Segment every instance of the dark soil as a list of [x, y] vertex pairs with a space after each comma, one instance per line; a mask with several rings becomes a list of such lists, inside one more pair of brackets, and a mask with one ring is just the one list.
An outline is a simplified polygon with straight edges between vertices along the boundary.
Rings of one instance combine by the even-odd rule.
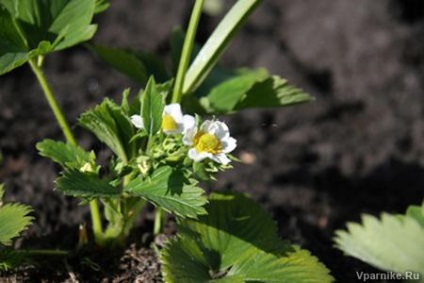
[[[362, 213], [377, 215], [382, 211], [394, 213], [402, 212], [411, 204], [420, 204], [424, 196], [424, 3], [418, 0], [359, 0], [319, 1], [267, 0], [254, 14], [224, 56], [223, 65], [230, 67], [265, 67], [311, 93], [317, 99], [311, 103], [284, 109], [250, 110], [225, 118], [239, 144], [236, 155], [246, 162], [220, 175], [217, 182], [207, 189], [248, 192], [273, 214], [279, 226], [281, 236], [309, 250], [327, 265], [338, 282], [357, 282], [355, 272], [375, 270], [360, 261], [346, 257], [333, 247], [332, 238], [335, 230], [345, 227], [346, 221], [358, 221]], [[36, 82], [27, 66], [0, 78], [0, 148], [4, 157], [0, 170], [0, 179], [6, 183], [8, 199], [29, 204], [35, 209], [36, 222], [16, 245], [65, 248], [75, 244], [75, 239], [64, 240], [63, 235], [77, 234], [78, 224], [89, 222], [88, 210], [75, 200], [64, 197], [52, 189], [57, 170], [52, 163], [37, 156], [34, 144], [44, 138], [61, 138], [61, 132], [55, 122]], [[187, 23], [191, 1], [134, 1], [115, 1], [109, 10], [97, 18], [100, 28], [94, 41], [107, 45], [155, 51], [166, 58], [169, 46], [167, 39], [173, 26]], [[99, 102], [106, 96], [119, 99], [123, 88], [137, 85], [106, 66], [85, 49], [76, 48], [47, 57], [45, 70], [70, 121], [75, 121], [80, 113]], [[73, 278], [94, 282], [100, 278], [124, 281], [153, 282], [159, 272], [154, 253], [146, 248], [141, 238], [151, 220], [147, 215], [136, 229], [136, 244], [116, 256], [116, 260], [100, 267], [101, 272], [116, 271], [103, 276], [70, 260], [67, 264], [61, 263], [62, 272], [59, 277], [40, 277], [46, 280], [72, 282]], [[90, 135], [76, 126], [77, 137], [85, 147], [93, 147], [102, 154], [104, 148], [95, 143]], [[199, 40], [203, 41], [218, 20], [207, 16], [202, 22]], [[44, 237], [63, 238], [60, 242], [43, 241]], [[31, 282], [41, 279], [25, 277]], [[27, 270], [23, 276], [34, 274]], [[87, 279], [88, 274], [96, 277]]]

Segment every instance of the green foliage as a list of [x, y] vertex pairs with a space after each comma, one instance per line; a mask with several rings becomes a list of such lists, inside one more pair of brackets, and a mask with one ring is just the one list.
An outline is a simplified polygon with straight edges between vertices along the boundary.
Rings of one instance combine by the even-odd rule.
[[[28, 206], [16, 203], [4, 204], [1, 198], [0, 199], [0, 244], [5, 245], [10, 245], [13, 238], [17, 237], [27, 226], [31, 224], [33, 217], [27, 215], [32, 211]], [[0, 197], [4, 195], [4, 190], [3, 185], [0, 185]]]
[[41, 142], [37, 143], [36, 146], [41, 156], [48, 158], [59, 164], [63, 167], [74, 168], [79, 170], [87, 164], [95, 164], [95, 156], [94, 152], [87, 152], [79, 146], [67, 143], [46, 139]]
[[183, 87], [183, 93], [186, 94], [194, 91], [202, 82], [215, 65], [225, 49], [228, 45], [235, 34], [245, 20], [261, 1], [259, 0], [238, 0], [230, 11], [229, 11], [209, 38], [196, 57], [194, 61], [190, 66], [187, 72]]
[[[289, 84], [288, 81], [278, 76], [271, 76], [265, 69], [249, 70], [251, 69], [228, 70], [216, 64], [211, 70], [209, 74], [199, 86], [195, 93], [197, 99], [194, 99], [190, 96], [185, 96], [183, 102], [186, 110], [191, 113], [226, 114], [249, 108], [259, 108], [289, 106], [295, 104], [307, 102], [312, 100], [311, 96], [303, 91]], [[171, 53], [173, 60], [175, 66], [178, 62], [184, 38], [184, 32], [177, 28], [172, 34], [171, 39]], [[195, 45], [193, 49], [193, 58], [200, 50], [200, 46]], [[198, 100], [200, 97], [200, 105]]]
[[105, 10], [109, 8], [110, 4], [108, 0], [96, 0], [95, 3], [95, 14], [101, 13], [105, 11]]
[[400, 272], [412, 271], [419, 273], [423, 276], [424, 264], [424, 229], [423, 225], [424, 221], [424, 203], [422, 207], [412, 206], [408, 209], [407, 214], [398, 216], [385, 213], [382, 214], [380, 219], [369, 215], [363, 215], [361, 224], [351, 223], [347, 223], [347, 231], [341, 230], [337, 231], [335, 240], [336, 246], [350, 256], [355, 257], [376, 267], [387, 271]]
[[79, 121], [81, 125], [95, 134], [98, 139], [106, 144], [122, 161], [126, 161], [134, 155], [136, 145], [130, 142], [134, 134], [134, 129], [127, 115], [123, 111], [120, 106], [117, 105], [109, 99], [105, 99], [100, 105], [96, 106], [94, 110], [90, 110], [82, 114]]
[[6, 271], [15, 267], [19, 266], [25, 259], [25, 258], [24, 254], [20, 253], [16, 253], [12, 248], [8, 247], [0, 246], [0, 272], [2, 271]]
[[159, 82], [164, 82], [169, 79], [165, 67], [158, 57], [157, 58], [154, 54], [138, 52], [116, 48], [112, 48], [98, 45], [94, 45], [89, 48], [98, 55], [105, 62], [118, 71], [128, 76], [135, 81], [143, 85], [146, 84], [150, 76], [154, 76]]
[[187, 219], [179, 221], [180, 232], [176, 238], [167, 243], [162, 253], [161, 257], [165, 282], [227, 282], [315, 282], [324, 283], [333, 281], [326, 268], [314, 257], [308, 252], [279, 239], [275, 225], [268, 214], [261, 209], [255, 202], [245, 196], [228, 194], [224, 195], [215, 193], [210, 196], [210, 203], [206, 206], [208, 214], [196, 220]]
[[141, 197], [166, 210], [179, 216], [195, 218], [199, 215], [205, 214], [206, 212], [203, 206], [207, 203], [207, 200], [202, 189], [196, 186], [197, 182], [195, 180], [186, 178], [181, 170], [177, 169], [173, 169], [169, 166], [163, 166], [155, 170], [149, 178], [145, 179], [138, 177], [129, 182], [124, 189], [125, 192], [131, 195]]
[[0, 75], [6, 73], [32, 59], [49, 53], [67, 48], [92, 38], [96, 30], [96, 26], [91, 24], [92, 19], [95, 12], [95, 0], [46, 0], [42, 1], [26, 0], [0, 0], [0, 35], [2, 39], [0, 42]]
[[67, 195], [92, 199], [92, 198], [109, 197], [120, 197], [120, 191], [116, 187], [111, 185], [108, 181], [99, 179], [97, 174], [89, 172], [83, 172], [76, 170], [70, 169], [62, 172], [62, 175], [55, 181], [57, 189]]
[[[415, 206], [413, 205], [409, 206], [406, 212], [406, 216], [415, 219], [424, 229], [424, 201], [422, 205], [423, 206]], [[401, 215], [400, 217], [402, 217]]]
[[266, 70], [262, 69], [256, 70], [242, 70], [239, 75], [234, 76], [234, 77], [227, 80], [213, 88], [210, 92], [207, 97], [209, 103], [214, 112], [222, 113], [229, 112], [235, 109], [237, 105], [241, 102], [248, 92], [256, 83], [261, 82], [267, 78], [268, 74]]
[[254, 85], [248, 92], [242, 101], [236, 106], [236, 110], [240, 110], [249, 108], [272, 107], [286, 106], [311, 101], [312, 97], [303, 91], [293, 86], [289, 85], [288, 81], [277, 76], [271, 76], [265, 80]]
[[242, 70], [239, 75], [227, 80], [213, 88], [208, 95], [208, 96], [202, 99], [202, 103], [209, 113], [229, 113], [235, 111], [249, 108], [270, 107], [274, 107], [285, 106], [309, 101], [312, 99], [310, 95], [295, 87], [289, 85], [287, 81], [277, 76], [269, 76], [266, 70], [260, 69], [255, 71], [251, 70]]
[[143, 119], [144, 125], [144, 129], [146, 130], [147, 134], [151, 136], [155, 134], [160, 130], [162, 121], [162, 115], [164, 107], [163, 97], [160, 93], [156, 85], [156, 83], [153, 77], [151, 77], [141, 97], [142, 101], [141, 105], [141, 115]]

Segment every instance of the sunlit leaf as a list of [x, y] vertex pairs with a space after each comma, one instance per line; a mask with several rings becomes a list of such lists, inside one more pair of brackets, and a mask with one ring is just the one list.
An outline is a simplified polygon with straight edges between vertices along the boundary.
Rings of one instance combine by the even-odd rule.
[[210, 196], [210, 203], [206, 207], [208, 215], [202, 216], [197, 220], [186, 219], [179, 221], [179, 234], [175, 239], [168, 242], [162, 252], [163, 276], [166, 282], [288, 282], [315, 282], [319, 283], [332, 282], [333, 280], [328, 271], [319, 261], [308, 252], [281, 240], [277, 235], [275, 223], [271, 219], [253, 200], [241, 195], [224, 195], [215, 193]]
[[110, 197], [120, 197], [120, 191], [115, 187], [111, 185], [108, 181], [99, 179], [99, 178], [96, 174], [88, 172], [81, 172], [77, 170], [71, 169], [63, 171], [61, 176], [55, 181], [56, 187], [59, 191], [63, 192], [66, 195], [77, 197], [89, 198]]
[[102, 103], [93, 109], [86, 112], [80, 117], [79, 122], [83, 127], [93, 132], [99, 140], [105, 143], [121, 160], [126, 161], [133, 156], [136, 149], [134, 144], [130, 142], [134, 134], [134, 129], [129, 119], [120, 107], [109, 99], [105, 99]]
[[109, 1], [107, 0], [96, 0], [95, 5], [95, 14], [101, 13], [108, 9], [110, 5]]
[[32, 221], [33, 217], [27, 215], [32, 211], [28, 206], [15, 203], [11, 203], [1, 206], [0, 207], [0, 244], [7, 245], [11, 244], [11, 240], [19, 235]]
[[214, 87], [207, 96], [201, 99], [202, 104], [208, 113], [219, 114], [224, 114], [250, 108], [262, 108], [288, 106], [294, 104], [306, 102], [312, 100], [311, 96], [303, 91], [289, 84], [286, 80], [276, 76], [269, 76], [266, 70], [262, 69], [254, 70], [247, 70], [243, 69], [238, 71], [238, 74], [228, 79]]
[[70, 167], [78, 169], [85, 165], [86, 163], [90, 163], [90, 164], [95, 162], [95, 157], [94, 152], [87, 152], [79, 146], [54, 140], [46, 139], [41, 142], [37, 143], [36, 146], [41, 156], [48, 158], [59, 164], [63, 167]]
[[[421, 273], [424, 269], [424, 228], [420, 224], [422, 220], [423, 216], [418, 216], [414, 210], [413, 216], [399, 216], [383, 213], [380, 219], [369, 215], [363, 215], [361, 224], [351, 223], [347, 223], [347, 231], [341, 230], [337, 231], [335, 240], [337, 247], [346, 253], [347, 255], [355, 257], [376, 267], [383, 270], [397, 272], [404, 272], [411, 271]], [[420, 218], [417, 222], [416, 216]], [[413, 212], [409, 209], [408, 213]]]
[[249, 71], [250, 70], [241, 71], [239, 75], [227, 80], [213, 88], [207, 97], [211, 105], [215, 112], [227, 113], [233, 111], [236, 107], [242, 100], [246, 98], [248, 91], [250, 91], [255, 84], [261, 82], [266, 79], [268, 76], [267, 70], [262, 69]]
[[0, 0], [0, 35], [2, 39], [0, 42], [0, 75], [5, 73], [23, 64], [29, 60], [38, 56], [67, 48], [92, 38], [96, 30], [96, 26], [91, 24], [92, 19], [95, 11], [95, 0], [45, 0], [41, 1], [27, 0]]
[[195, 218], [199, 215], [205, 214], [206, 212], [203, 206], [207, 203], [207, 200], [202, 189], [196, 186], [196, 181], [186, 179], [181, 171], [182, 170], [174, 169], [168, 166], [160, 167], [154, 171], [150, 178], [147, 179], [137, 178], [131, 181], [124, 189], [126, 193], [144, 198], [148, 201], [170, 212], [182, 217], [188, 217]]

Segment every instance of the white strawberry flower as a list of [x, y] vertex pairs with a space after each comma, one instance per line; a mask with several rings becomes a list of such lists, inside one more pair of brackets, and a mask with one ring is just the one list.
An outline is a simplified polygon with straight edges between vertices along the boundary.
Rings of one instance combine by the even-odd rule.
[[195, 118], [190, 115], [183, 115], [180, 104], [174, 103], [165, 106], [163, 113], [162, 120], [162, 126], [161, 124], [162, 129], [165, 134], [184, 134], [187, 129], [194, 127], [195, 123]]
[[[163, 111], [161, 128], [164, 133], [168, 135], [171, 134], [184, 134], [187, 129], [194, 127], [195, 123], [195, 118], [190, 115], [183, 115], [180, 104], [174, 103], [165, 106]], [[132, 124], [137, 128], [144, 128], [143, 118], [139, 115], [132, 115], [131, 120]]]
[[131, 118], [131, 121], [134, 126], [139, 129], [144, 128], [144, 125], [142, 117], [139, 115], [133, 115], [129, 118]]
[[205, 120], [198, 130], [195, 126], [187, 130], [183, 138], [184, 145], [185, 144], [192, 147], [188, 152], [189, 158], [197, 162], [199, 162], [207, 158], [219, 163], [226, 165], [231, 161], [226, 155], [234, 150], [237, 145], [237, 140], [230, 136], [228, 126], [223, 122], [211, 120]]

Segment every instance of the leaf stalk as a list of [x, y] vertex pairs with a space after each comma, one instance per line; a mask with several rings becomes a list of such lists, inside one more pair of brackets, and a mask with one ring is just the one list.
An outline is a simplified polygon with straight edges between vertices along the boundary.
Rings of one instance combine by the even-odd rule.
[[183, 47], [177, 72], [176, 79], [173, 91], [172, 99], [172, 103], [179, 103], [182, 98], [182, 93], [185, 77], [191, 58], [192, 51], [199, 22], [205, 0], [196, 0], [194, 5], [189, 24]]
[[[66, 139], [70, 144], [77, 145], [76, 140], [68, 123], [64, 115], [55, 98], [52, 90], [41, 68], [42, 59], [34, 59], [29, 61], [30, 66], [36, 77], [42, 89], [46, 99]], [[103, 231], [99, 209], [98, 205], [97, 200], [91, 200], [90, 205], [91, 216], [93, 227], [93, 231], [96, 243], [101, 244], [103, 237]]]

